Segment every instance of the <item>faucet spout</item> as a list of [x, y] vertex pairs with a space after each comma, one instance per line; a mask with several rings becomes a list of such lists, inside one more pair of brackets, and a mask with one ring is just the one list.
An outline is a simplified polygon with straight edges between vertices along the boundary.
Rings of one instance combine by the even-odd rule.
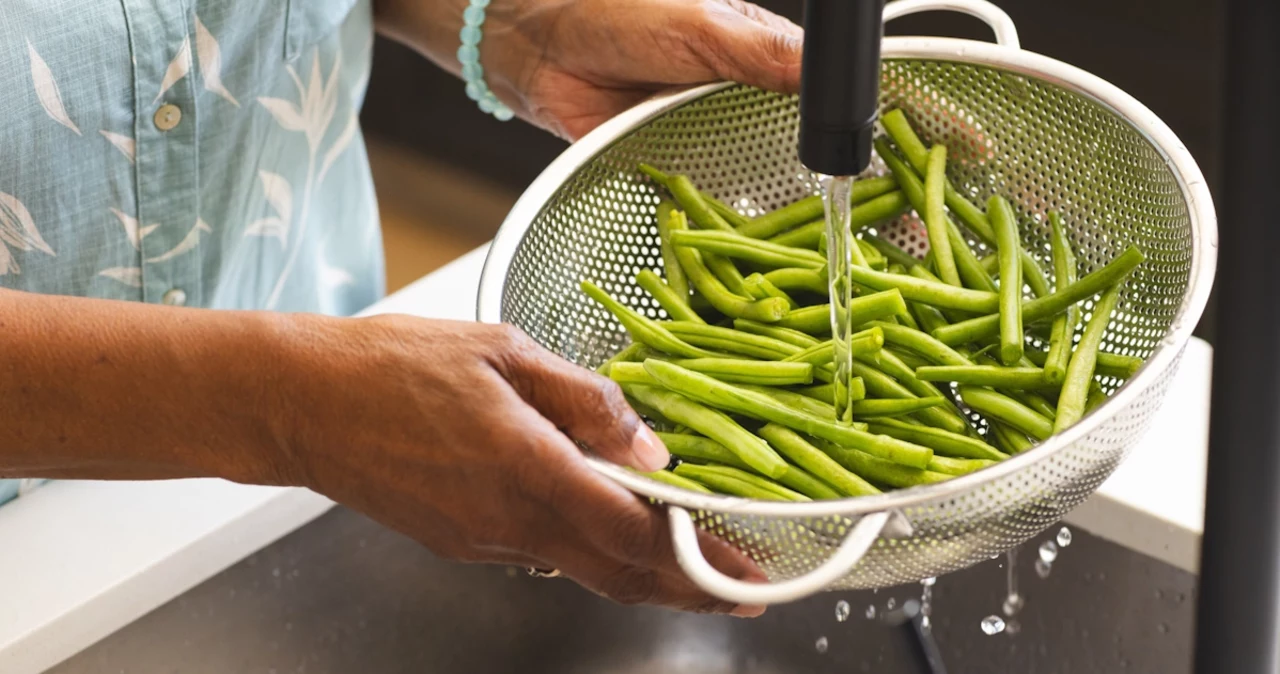
[[882, 19], [884, 0], [805, 0], [803, 21], [805, 33], [801, 77], [799, 151], [801, 162], [812, 171], [831, 176], [848, 176], [860, 174], [870, 165], [875, 124], [877, 119], [880, 75], [880, 52], [883, 29]]

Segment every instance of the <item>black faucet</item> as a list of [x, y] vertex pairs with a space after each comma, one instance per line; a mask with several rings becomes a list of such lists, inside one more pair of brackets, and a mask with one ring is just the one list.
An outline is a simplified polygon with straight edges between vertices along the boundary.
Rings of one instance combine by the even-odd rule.
[[880, 55], [884, 0], [805, 0], [803, 21], [805, 33], [801, 79], [799, 153], [801, 162], [812, 171], [831, 176], [858, 175], [870, 165], [875, 124], [877, 120], [880, 73]]

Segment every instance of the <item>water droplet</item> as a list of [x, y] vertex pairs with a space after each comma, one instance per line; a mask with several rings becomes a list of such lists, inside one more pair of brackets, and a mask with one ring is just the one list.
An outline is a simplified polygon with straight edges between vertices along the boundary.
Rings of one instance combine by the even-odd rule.
[[876, 616], [876, 607], [873, 605], [869, 605], [865, 612], [865, 617], [868, 619], [874, 619]]
[[1069, 547], [1071, 545], [1073, 538], [1072, 532], [1066, 527], [1061, 528], [1056, 537], [1056, 540], [1058, 547], [1063, 548]]
[[1013, 616], [1020, 612], [1026, 602], [1020, 594], [1011, 594], [1006, 597], [1002, 607], [1003, 611], [1006, 616]]
[[815, 649], [819, 654], [823, 654], [827, 652], [828, 648], [828, 639], [824, 636], [819, 637], [815, 643]]
[[845, 622], [849, 618], [851, 611], [850, 605], [847, 601], [841, 600], [837, 602], [835, 609], [835, 617], [838, 622]]
[[1006, 623], [1000, 616], [994, 615], [990, 615], [982, 620], [980, 626], [983, 632], [988, 635], [993, 635], [998, 634], [1004, 631], [1006, 627]]
[[923, 586], [927, 587], [931, 587], [935, 585], [937, 580], [936, 577], [930, 577], [924, 579], [920, 581]]
[[1039, 578], [1043, 579], [1047, 579], [1051, 572], [1052, 566], [1050, 563], [1046, 563], [1043, 559], [1037, 559], [1035, 563], [1035, 570]]
[[1010, 620], [1007, 624], [1005, 629], [1005, 633], [1011, 635], [1015, 635], [1019, 633], [1021, 629], [1020, 623], [1016, 620]]
[[896, 600], [892, 597], [887, 600], [886, 605], [886, 609], [890, 610], [894, 609], [896, 605]]
[[1157, 629], [1162, 634], [1167, 634], [1170, 630], [1169, 625], [1163, 622], [1158, 624]]
[[1051, 564], [1055, 561], [1058, 556], [1059, 552], [1058, 546], [1052, 541], [1045, 541], [1039, 548], [1039, 558], [1046, 563]]

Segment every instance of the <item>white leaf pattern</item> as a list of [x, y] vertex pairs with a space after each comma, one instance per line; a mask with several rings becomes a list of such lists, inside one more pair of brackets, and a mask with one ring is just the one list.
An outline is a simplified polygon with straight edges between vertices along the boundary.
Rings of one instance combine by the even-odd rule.
[[175, 84], [187, 75], [191, 66], [190, 41], [189, 37], [185, 37], [177, 53], [168, 66], [158, 94], [153, 103], [159, 102], [165, 93]]
[[267, 97], [260, 97], [256, 100], [266, 108], [283, 128], [290, 131], [304, 131], [307, 125], [301, 113], [293, 103], [283, 99]]
[[196, 15], [194, 23], [196, 31], [196, 50], [205, 89], [222, 97], [238, 108], [239, 103], [230, 92], [226, 89], [221, 80], [221, 71], [222, 67], [220, 46], [217, 41]]
[[126, 285], [139, 288], [142, 287], [142, 270], [138, 267], [116, 267], [101, 270], [98, 275], [115, 280]]
[[146, 260], [149, 263], [156, 263], [163, 262], [186, 253], [194, 249], [200, 242], [199, 236], [201, 232], [211, 232], [212, 230], [203, 220], [198, 218], [196, 223], [183, 240], [168, 252]]
[[288, 180], [278, 174], [263, 170], [259, 170], [259, 175], [267, 201], [275, 211], [278, 217], [287, 223], [292, 219], [293, 203], [293, 194], [292, 187]]
[[137, 219], [115, 208], [110, 208], [110, 210], [121, 223], [125, 230], [127, 237], [134, 248], [140, 250], [141, 240], [153, 231], [158, 228], [158, 224], [153, 224], [139, 228]]
[[269, 216], [251, 222], [245, 229], [244, 236], [274, 237], [279, 239], [283, 246], [286, 242], [288, 229], [288, 225], [278, 217]]
[[44, 241], [36, 227], [30, 213], [21, 201], [9, 194], [0, 192], [0, 241], [24, 251], [38, 250], [52, 256], [57, 256], [52, 248]]
[[135, 163], [136, 145], [134, 139], [123, 135], [104, 130], [100, 130], [100, 134], [105, 138], [122, 153], [127, 157], [131, 164]]
[[58, 86], [50, 68], [29, 40], [27, 42], [30, 61], [30, 70], [37, 97], [41, 105], [49, 117], [81, 136], [81, 131], [71, 120], [65, 109]]
[[7, 246], [0, 244], [0, 276], [4, 276], [10, 273], [19, 274], [21, 270], [19, 266], [8, 249]]
[[332, 165], [350, 144], [355, 137], [359, 127], [357, 113], [353, 110], [347, 124], [326, 153], [318, 175], [317, 182], [321, 182]]

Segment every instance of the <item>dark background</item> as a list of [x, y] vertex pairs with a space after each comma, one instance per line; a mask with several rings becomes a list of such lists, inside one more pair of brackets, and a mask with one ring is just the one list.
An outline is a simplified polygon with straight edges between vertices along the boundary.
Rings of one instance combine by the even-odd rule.
[[[1216, 148], [1221, 50], [1219, 6], [1212, 0], [997, 0], [1016, 22], [1024, 48], [1073, 64], [1112, 82], [1148, 106], [1176, 132], [1197, 160], [1215, 192], [1220, 175]], [[373, 76], [364, 115], [365, 130], [373, 137], [413, 151], [458, 170], [471, 173], [520, 192], [566, 147], [562, 141], [522, 123], [500, 123], [478, 111], [463, 93], [461, 83], [403, 47], [382, 40], [377, 47]], [[902, 18], [886, 26], [889, 35], [940, 35], [990, 40], [990, 30], [978, 20], [952, 13], [935, 13]], [[759, 4], [799, 21], [802, 0], [757, 0]], [[1213, 306], [1199, 329], [1201, 336], [1212, 338]], [[419, 83], [406, 89], [403, 82]]]

